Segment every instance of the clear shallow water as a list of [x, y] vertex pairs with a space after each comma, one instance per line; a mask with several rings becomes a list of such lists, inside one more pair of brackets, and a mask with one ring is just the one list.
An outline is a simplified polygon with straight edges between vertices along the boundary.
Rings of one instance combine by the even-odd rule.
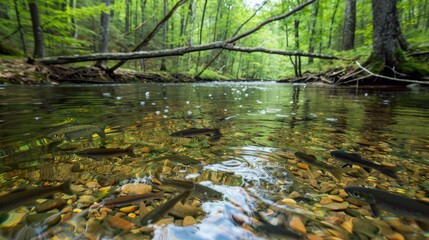
[[[206, 83], [202, 84], [165, 84], [66, 86], [1, 86], [0, 91], [1, 100], [0, 107], [0, 191], [6, 191], [18, 183], [35, 184], [45, 181], [64, 181], [69, 179], [85, 188], [100, 174], [116, 180], [114, 188], [126, 183], [147, 180], [160, 170], [163, 177], [173, 177], [200, 182], [223, 193], [226, 198], [222, 201], [201, 201], [202, 212], [198, 225], [183, 227], [171, 224], [166, 227], [156, 228], [153, 238], [202, 239], [235, 239], [270, 238], [265, 234], [246, 226], [251, 226], [256, 211], [267, 213], [271, 223], [289, 225], [288, 218], [295, 215], [303, 217], [309, 234], [326, 236], [328, 227], [315, 224], [337, 216], [340, 212], [325, 210], [319, 203], [321, 197], [328, 194], [336, 195], [342, 187], [354, 184], [373, 187], [380, 186], [391, 191], [408, 193], [408, 197], [429, 197], [425, 184], [429, 171], [429, 96], [428, 91], [385, 91], [299, 86], [271, 83]], [[371, 160], [403, 166], [400, 176], [407, 183], [400, 187], [392, 180], [376, 174], [349, 177], [339, 182], [322, 173], [316, 167], [310, 170], [300, 169], [293, 152], [302, 151], [314, 155], [338, 167], [342, 164], [331, 159], [329, 153], [334, 150], [354, 151]], [[84, 124], [105, 126], [106, 140], [96, 136], [56, 145], [46, 136], [60, 127]], [[126, 157], [97, 161], [72, 154], [82, 149], [103, 146], [124, 148], [134, 144], [138, 157]], [[218, 141], [211, 141], [207, 138], [187, 139], [170, 137], [172, 132], [193, 127], [198, 128], [219, 128], [224, 136]], [[176, 153], [202, 160], [201, 166], [187, 166], [168, 163], [160, 164], [144, 162], [167, 153]], [[305, 201], [301, 206], [289, 205], [282, 202], [293, 191], [298, 191]], [[322, 182], [334, 185], [334, 191], [322, 192]], [[105, 227], [103, 236], [112, 237], [118, 232]], [[415, 179], [406, 178], [418, 170], [422, 173]], [[87, 190], [76, 195], [95, 194], [95, 190]], [[84, 209], [88, 206], [72, 203], [73, 208]], [[282, 216], [270, 214], [270, 210], [282, 212]], [[240, 217], [243, 221], [238, 224], [231, 216]], [[76, 163], [83, 171], [72, 171]], [[13, 230], [3, 229], [4, 235]], [[423, 233], [414, 231], [419, 237]]]

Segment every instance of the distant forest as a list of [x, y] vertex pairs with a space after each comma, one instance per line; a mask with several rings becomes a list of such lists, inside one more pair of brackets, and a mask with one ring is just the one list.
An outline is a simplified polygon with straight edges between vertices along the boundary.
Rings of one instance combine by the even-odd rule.
[[[160, 50], [202, 45], [226, 40], [250, 30], [267, 19], [283, 14], [306, 2], [302, 0], [276, 0], [266, 1], [229, 0], [50, 0], [1, 0], [0, 5], [0, 42], [2, 51], [14, 51], [16, 55], [35, 57], [65, 56], [107, 52], [111, 53], [130, 52], [152, 33], [147, 42], [141, 46], [140, 51]], [[429, 48], [429, 11], [428, 0], [377, 1], [373, 0], [317, 0], [287, 17], [277, 21], [270, 22], [249, 35], [229, 44], [234, 46], [319, 54], [329, 55], [352, 59], [360, 56], [363, 63], [370, 55], [373, 48], [373, 10], [375, 2], [384, 6], [388, 1], [396, 7], [401, 34], [410, 45]], [[301, 71], [321, 71], [333, 66], [350, 64], [346, 62], [316, 58], [277, 55], [260, 52], [248, 53], [244, 51], [225, 51], [221, 49], [214, 49], [207, 51], [199, 51], [177, 56], [128, 60], [123, 67], [144, 71], [162, 71], [187, 73], [197, 76], [206, 66], [205, 75], [221, 75], [233, 78], [262, 79], [278, 79], [286, 76], [299, 75], [296, 68], [298, 62], [302, 67]], [[116, 64], [112, 61], [97, 61], [99, 65], [108, 68]], [[83, 62], [77, 64], [85, 66], [92, 63]], [[159, 24], [165, 19], [165, 24]]]

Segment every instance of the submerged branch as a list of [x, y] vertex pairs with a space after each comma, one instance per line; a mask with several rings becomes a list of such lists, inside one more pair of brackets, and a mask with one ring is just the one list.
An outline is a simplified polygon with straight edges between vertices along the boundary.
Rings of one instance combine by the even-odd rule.
[[391, 77], [386, 76], [373, 73], [364, 67], [357, 61], [356, 62], [356, 63], [359, 67], [360, 68], [371, 75], [372, 76], [381, 78], [395, 81], [406, 82], [422, 84], [429, 84], [429, 82], [416, 80], [406, 79], [393, 78]]

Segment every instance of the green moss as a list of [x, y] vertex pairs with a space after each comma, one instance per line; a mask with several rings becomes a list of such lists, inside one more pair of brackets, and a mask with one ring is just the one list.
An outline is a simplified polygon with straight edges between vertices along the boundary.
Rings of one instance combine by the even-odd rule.
[[425, 62], [418, 62], [412, 59], [400, 63], [398, 67], [398, 71], [414, 78], [420, 78], [429, 76], [429, 63]]

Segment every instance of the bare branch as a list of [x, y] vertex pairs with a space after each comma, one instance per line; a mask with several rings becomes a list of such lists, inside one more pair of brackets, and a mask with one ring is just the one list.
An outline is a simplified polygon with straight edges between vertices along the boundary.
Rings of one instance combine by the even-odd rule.
[[371, 75], [372, 76], [381, 78], [395, 81], [406, 82], [414, 83], [425, 84], [429, 84], [429, 82], [416, 80], [404, 79], [393, 78], [391, 77], [386, 76], [373, 73], [367, 69], [362, 66], [357, 60], [356, 63], [359, 67], [360, 68]]
[[312, 53], [301, 53], [303, 52], [277, 50], [261, 48], [252, 48], [233, 46], [221, 41], [195, 46], [190, 46], [177, 48], [154, 51], [142, 51], [126, 53], [101, 53], [81, 55], [44, 58], [37, 59], [37, 62], [45, 65], [58, 64], [64, 64], [76, 62], [93, 61], [102, 59], [105, 60], [123, 60], [164, 57], [169, 56], [177, 56], [192, 52], [212, 50], [213, 49], [223, 49], [231, 51], [236, 51], [252, 53], [253, 52], [260, 52], [288, 56], [304, 56], [325, 59], [331, 59], [348, 60], [346, 59], [334, 56]]

